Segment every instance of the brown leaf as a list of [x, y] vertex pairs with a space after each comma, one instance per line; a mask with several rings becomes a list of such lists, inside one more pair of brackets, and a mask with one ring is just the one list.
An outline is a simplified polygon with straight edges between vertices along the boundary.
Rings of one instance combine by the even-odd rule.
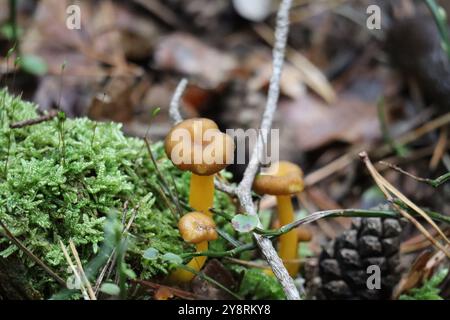
[[[258, 91], [264, 89], [268, 86], [272, 72], [272, 67], [270, 51], [266, 50], [259, 50], [257, 51], [251, 51], [240, 67], [247, 74], [252, 75], [248, 81], [247, 86], [249, 91]], [[280, 85], [281, 92], [285, 95], [293, 99], [299, 98], [304, 94], [306, 89], [303, 80], [303, 78], [300, 72], [290, 64], [286, 63], [283, 68], [283, 72], [281, 76]]]
[[236, 65], [235, 58], [205, 44], [196, 38], [188, 34], [180, 33], [175, 33], [161, 39], [157, 46], [154, 58], [156, 67], [165, 70], [170, 70], [182, 73], [189, 76], [196, 77], [200, 84], [206, 88], [213, 89], [217, 87], [228, 79]]
[[97, 95], [93, 100], [88, 113], [91, 118], [97, 120], [104, 120], [106, 119], [118, 122], [128, 122], [132, 120], [134, 112], [134, 107], [137, 103], [136, 100], [140, 100], [141, 96], [134, 96], [135, 93], [140, 93], [141, 89], [139, 88], [135, 89], [137, 86], [133, 77], [115, 77], [110, 79], [106, 86], [101, 91], [102, 93]]
[[303, 151], [313, 150], [334, 141], [343, 141], [349, 143], [372, 142], [380, 137], [380, 132], [376, 106], [368, 103], [352, 95], [344, 95], [339, 98], [335, 105], [329, 107], [325, 105], [311, 95], [305, 95], [293, 102], [290, 102], [280, 105], [280, 111], [287, 126], [295, 127], [296, 133], [296, 146]]
[[429, 260], [432, 256], [432, 251], [424, 251], [416, 258], [411, 267], [409, 271], [400, 281], [398, 285], [393, 294], [394, 298], [398, 298], [401, 294], [411, 289], [416, 287], [424, 280], [424, 276], [426, 272], [425, 268]]
[[[97, 91], [109, 93], [109, 87], [103, 90], [97, 86], [110, 76], [125, 78], [129, 77], [131, 82], [142, 73], [139, 67], [129, 65], [126, 61], [121, 38], [120, 28], [123, 24], [123, 14], [118, 14], [124, 9], [110, 0], [98, 2], [88, 1], [81, 1], [77, 3], [81, 8], [81, 30], [71, 30], [66, 26], [67, 8], [73, 2], [66, 0], [42, 0], [38, 4], [32, 24], [27, 30], [22, 43], [22, 50], [25, 55], [33, 55], [41, 57], [46, 63], [48, 67], [48, 73], [55, 77], [45, 77], [40, 81], [35, 100], [43, 110], [57, 106], [71, 116], [85, 115], [89, 108], [97, 118], [106, 118], [105, 109], [99, 110], [98, 104], [91, 108], [89, 106], [93, 96], [97, 95]], [[134, 106], [132, 97], [131, 85], [114, 86], [111, 92], [112, 99], [117, 99], [114, 106], [107, 106], [112, 112], [107, 115], [108, 117], [117, 111], [114, 120], [119, 121], [128, 121], [132, 110]], [[121, 79], [113, 83], [127, 81]], [[61, 68], [64, 63], [64, 72]]]
[[[236, 282], [229, 270], [227, 270], [217, 259], [213, 259], [208, 261], [208, 262], [202, 271], [205, 275], [211, 278], [220, 283], [227, 288], [231, 290], [236, 286]], [[203, 279], [199, 276], [196, 276], [193, 280], [191, 284], [193, 292], [198, 295], [207, 297], [212, 300], [233, 299], [228, 293], [209, 282]]]

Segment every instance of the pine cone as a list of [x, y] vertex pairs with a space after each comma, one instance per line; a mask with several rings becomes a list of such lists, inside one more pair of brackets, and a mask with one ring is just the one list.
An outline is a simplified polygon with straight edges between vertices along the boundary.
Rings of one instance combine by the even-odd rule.
[[[362, 219], [353, 219], [352, 228], [346, 231], [324, 248], [319, 258], [319, 273], [321, 284], [318, 298], [329, 299], [355, 299], [372, 300], [389, 299], [393, 289], [400, 279], [399, 254], [400, 241], [399, 237], [402, 229], [400, 221], [395, 219], [368, 218]], [[367, 280], [374, 273], [366, 271], [369, 265], [378, 265], [381, 271], [381, 289], [368, 289]]]

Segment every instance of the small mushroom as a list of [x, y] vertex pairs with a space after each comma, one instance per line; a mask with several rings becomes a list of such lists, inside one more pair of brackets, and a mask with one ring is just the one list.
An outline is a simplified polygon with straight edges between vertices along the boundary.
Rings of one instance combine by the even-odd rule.
[[178, 226], [180, 233], [184, 241], [191, 243], [196, 244], [207, 241], [211, 241], [216, 240], [218, 236], [216, 231], [216, 227], [215, 223], [212, 218], [200, 212], [191, 212], [184, 215], [179, 221]]
[[[279, 222], [282, 226], [290, 223], [294, 221], [294, 212], [291, 200], [291, 196], [302, 191], [304, 187], [303, 176], [302, 170], [295, 164], [285, 161], [281, 161], [271, 165], [266, 172], [257, 176], [254, 181], [253, 188], [258, 194], [264, 194], [275, 195], [277, 199], [278, 218]], [[287, 261], [297, 259], [298, 247], [298, 233], [295, 229], [291, 231], [280, 236], [278, 250], [280, 257], [283, 261], [290, 275], [294, 276], [298, 273], [299, 263]]]
[[[183, 121], [174, 126], [165, 138], [165, 152], [175, 166], [184, 171], [188, 171], [192, 172], [190, 184], [189, 205], [199, 213], [212, 218], [212, 213], [208, 210], [213, 206], [214, 194], [214, 175], [223, 169], [232, 162], [234, 155], [234, 141], [230, 136], [221, 132], [215, 122], [211, 120], [203, 118], [196, 118]], [[171, 278], [178, 278], [178, 282], [189, 282], [195, 275], [191, 272], [183, 270], [176, 270]], [[206, 261], [206, 257], [196, 257], [189, 262], [188, 266], [199, 271]], [[197, 244], [197, 250], [204, 251], [208, 249], [208, 242], [205, 240]]]
[[180, 170], [188, 171], [192, 172], [189, 203], [191, 207], [198, 211], [211, 215], [209, 211], [213, 204], [214, 188], [214, 175], [223, 169], [232, 162], [234, 154], [234, 143], [231, 137], [221, 132], [214, 121], [203, 118], [196, 118], [183, 121], [172, 128], [165, 140], [165, 150], [167, 155]]

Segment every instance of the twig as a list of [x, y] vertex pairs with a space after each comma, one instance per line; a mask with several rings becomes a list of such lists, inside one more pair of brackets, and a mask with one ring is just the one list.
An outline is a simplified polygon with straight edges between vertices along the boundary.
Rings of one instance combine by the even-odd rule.
[[69, 246], [75, 259], [77, 265], [81, 276], [83, 278], [84, 282], [86, 285], [87, 291], [91, 300], [97, 300], [96, 296], [89, 281], [89, 280], [86, 275], [82, 266], [82, 264], [75, 246], [72, 240], [69, 241]]
[[[267, 143], [268, 133], [272, 126], [273, 118], [277, 107], [280, 91], [280, 84], [281, 74], [284, 62], [287, 39], [289, 28], [289, 12], [292, 2], [291, 0], [283, 0], [280, 5], [277, 16], [277, 23], [275, 31], [275, 43], [273, 51], [273, 69], [269, 87], [268, 97], [260, 128], [261, 132], [254, 148], [248, 165], [244, 173], [244, 177], [238, 186], [236, 192], [242, 206], [249, 215], [258, 216], [252, 199], [251, 192], [253, 182], [260, 165], [262, 154], [264, 147]], [[300, 295], [293, 281], [276, 252], [270, 240], [265, 237], [255, 233], [254, 236], [265, 258], [272, 269], [274, 274], [282, 286], [288, 300], [300, 300]], [[257, 227], [262, 227], [260, 220]]]
[[[109, 278], [113, 270], [113, 266], [115, 265], [116, 255], [116, 248], [114, 248], [110, 254], [108, 259], [100, 273], [95, 283], [94, 288], [94, 292], [98, 295], [99, 290], [105, 276]], [[140, 206], [141, 202], [139, 202], [132, 210], [131, 216], [127, 223], [124, 219], [122, 222], [123, 229], [121, 234], [126, 237], [134, 221], [137, 216]], [[126, 213], [128, 205], [128, 202], [125, 202], [124, 207], [124, 218], [126, 218]]]
[[165, 23], [170, 26], [179, 30], [180, 29], [180, 21], [176, 15], [164, 4], [159, 1], [134, 0], [134, 2], [138, 4], [160, 19]]
[[66, 260], [68, 264], [80, 286], [80, 290], [85, 300], [90, 300], [90, 297], [87, 292], [83, 282], [80, 275], [73, 262], [65, 246], [60, 239], [60, 246], [62, 250]]
[[57, 116], [58, 112], [55, 110], [51, 110], [46, 114], [37, 118], [21, 121], [10, 125], [11, 130], [12, 129], [23, 128], [25, 127], [34, 125], [51, 120]]
[[[433, 152], [432, 156], [429, 163], [429, 168], [434, 171], [438, 166], [441, 161], [443, 161], [445, 166], [444, 157], [449, 154], [447, 154], [448, 134], [448, 127], [443, 127], [440, 131], [438, 140], [434, 149]], [[449, 167], [446, 168], [450, 171]]]
[[[386, 218], [393, 218], [397, 219], [403, 217], [403, 215], [395, 211], [387, 210], [380, 210], [374, 209], [370, 210], [360, 209], [336, 209], [334, 210], [318, 211], [307, 216], [292, 223], [275, 230], [257, 230], [257, 232], [265, 233], [265, 235], [269, 240], [273, 240], [297, 227], [324, 219], [340, 217], [349, 217], [353, 218], [358, 217], [369, 218], [373, 217]], [[204, 256], [217, 258], [232, 257], [246, 251], [253, 250], [257, 247], [256, 244], [242, 244], [232, 249], [221, 252], [211, 251], [207, 251], [182, 254], [180, 256], [187, 260], [198, 256]], [[428, 212], [427, 214], [434, 220], [450, 224], [450, 218], [434, 212]], [[218, 213], [218, 211], [216, 210], [212, 212]], [[411, 214], [419, 215], [415, 212]]]
[[232, 245], [236, 248], [237, 247], [242, 246], [242, 243], [239, 241], [235, 239], [230, 235], [226, 232], [221, 230], [222, 229], [217, 228], [216, 230], [219, 236], [221, 237]]
[[21, 250], [32, 260], [41, 267], [59, 284], [63, 287], [66, 287], [66, 282], [52, 270], [42, 261], [37, 257], [17, 238], [13, 235], [3, 222], [3, 221], [0, 220], [0, 225], [1, 227], [4, 231], [8, 239], [12, 242]]
[[178, 197], [174, 195], [167, 181], [164, 176], [161, 172], [159, 168], [156, 160], [152, 150], [151, 149], [151, 145], [147, 137], [144, 140], [150, 157], [153, 164], [155, 168], [157, 174], [160, 180], [161, 184], [167, 191], [174, 204], [176, 205], [178, 212], [175, 212], [175, 216], [180, 217], [181, 213], [182, 214], [180, 205], [179, 204]]
[[226, 287], [219, 282], [208, 276], [202, 272], [197, 271], [197, 270], [185, 265], [179, 265], [178, 267], [185, 270], [193, 273], [204, 280], [213, 284], [233, 297], [238, 300], [243, 300], [243, 298]]
[[179, 83], [174, 93], [170, 103], [169, 114], [172, 119], [174, 122], [176, 124], [182, 121], [183, 119], [180, 113], [180, 102], [188, 83], [188, 80], [184, 77]]
[[422, 178], [410, 173], [402, 169], [396, 165], [384, 161], [380, 161], [379, 163], [389, 167], [390, 168], [399, 172], [417, 181], [425, 183], [430, 185], [435, 188], [436, 188], [445, 183], [449, 181], [450, 181], [450, 172], [449, 172], [436, 178], [437, 179]]
[[[360, 152], [371, 148], [370, 144], [362, 144], [362, 145], [351, 148], [348, 152], [319, 169], [305, 176], [305, 185], [310, 186], [314, 185], [339, 171], [344, 169], [356, 160]], [[446, 125], [450, 122], [450, 112], [429, 121], [418, 128], [404, 134], [397, 138], [397, 143], [401, 145], [406, 145], [412, 142], [430, 132]], [[383, 157], [390, 153], [391, 147], [384, 143], [380, 148], [374, 151], [377, 157]]]
[[[269, 230], [257, 228], [255, 232], [266, 236], [277, 237], [292, 230], [293, 229], [302, 225], [325, 218], [329, 218], [348, 217], [353, 218], [358, 217], [369, 218], [373, 217], [386, 218], [399, 218], [403, 216], [391, 210], [377, 209], [334, 209], [332, 210], [318, 211], [311, 214], [306, 217], [285, 225], [277, 229]], [[446, 223], [450, 225], [450, 218], [437, 212], [427, 211], [427, 215], [432, 219], [438, 222]], [[210, 211], [223, 217], [230, 222], [233, 216], [213, 208], [211, 208]], [[397, 202], [398, 205], [405, 206], [401, 202]], [[412, 212], [413, 215], [419, 215], [418, 213]]]
[[[268, 133], [271, 128], [278, 101], [280, 90], [280, 84], [281, 74], [284, 62], [287, 39], [289, 28], [289, 11], [293, 0], [283, 0], [280, 5], [277, 17], [277, 23], [275, 31], [275, 43], [273, 51], [273, 70], [270, 82], [267, 102], [260, 126], [261, 134], [259, 135], [243, 178], [237, 188], [231, 187], [227, 187], [225, 192], [232, 194], [236, 194], [245, 211], [250, 215], [257, 216], [257, 212], [252, 200], [252, 193], [251, 191], [254, 178], [259, 168], [263, 150], [268, 138]], [[269, 239], [254, 232], [255, 239], [265, 258], [272, 269], [275, 276], [281, 284], [288, 300], [300, 300], [300, 295], [292, 279], [287, 271]], [[187, 84], [184, 78], [178, 86], [171, 101], [169, 114], [176, 124], [183, 120], [179, 111], [179, 103], [184, 90]], [[235, 255], [242, 247], [231, 250]], [[259, 220], [258, 227], [263, 228]], [[216, 185], [221, 184], [216, 181]]]
[[137, 279], [131, 279], [131, 282], [134, 283], [138, 284], [144, 287], [145, 288], [149, 288], [155, 290], [162, 288], [165, 288], [171, 291], [174, 295], [179, 297], [185, 300], [207, 300], [209, 297], [198, 295], [191, 292], [182, 290], [175, 287], [172, 287], [155, 283], [148, 281]]

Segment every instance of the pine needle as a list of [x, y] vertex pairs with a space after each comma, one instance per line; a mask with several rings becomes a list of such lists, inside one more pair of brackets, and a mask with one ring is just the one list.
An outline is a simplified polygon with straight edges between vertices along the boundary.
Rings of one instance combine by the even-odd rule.
[[396, 210], [412, 223], [413, 223], [420, 232], [435, 246], [446, 254], [450, 259], [450, 252], [427, 231], [427, 229], [405, 210], [395, 203], [392, 194], [394, 195], [403, 202], [410, 208], [424, 218], [439, 234], [449, 245], [450, 242], [443, 232], [426, 213], [387, 181], [375, 168], [369, 158], [367, 152], [361, 152], [359, 155], [368, 169], [375, 182]]

